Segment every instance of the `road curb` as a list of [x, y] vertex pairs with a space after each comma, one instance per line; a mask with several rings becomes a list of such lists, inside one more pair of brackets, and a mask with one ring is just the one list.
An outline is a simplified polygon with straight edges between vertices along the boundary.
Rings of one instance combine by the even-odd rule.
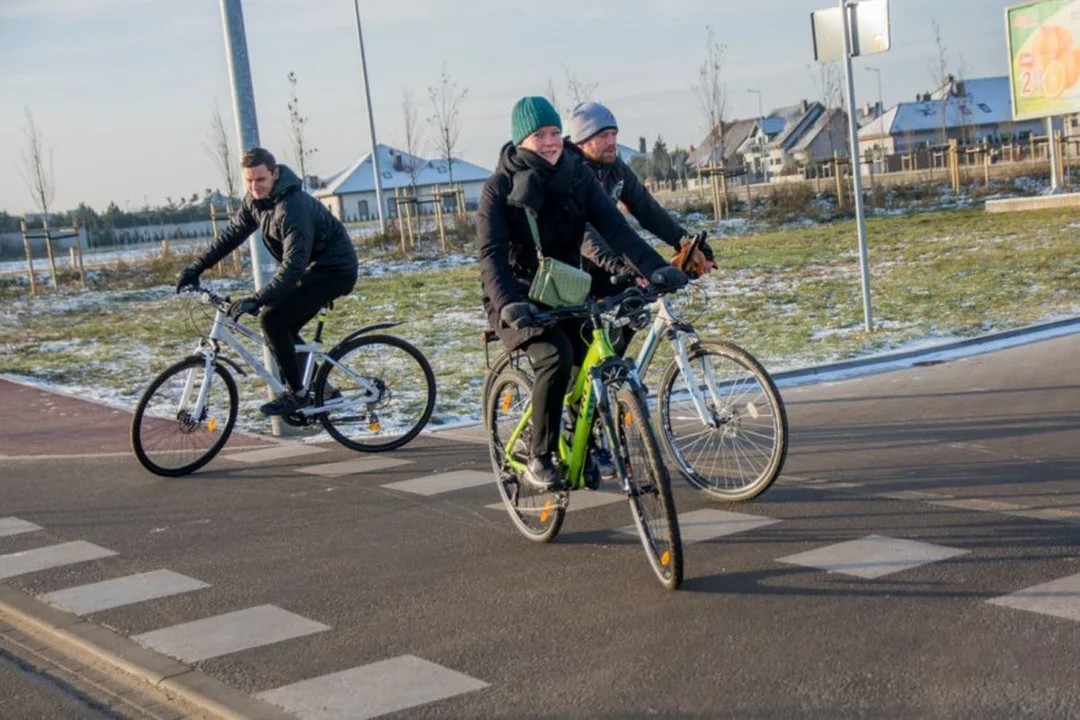
[[921, 360], [928, 360], [940, 355], [947, 355], [968, 351], [958, 358], [1004, 348], [1002, 344], [1014, 340], [1024, 340], [1011, 345], [1018, 345], [1080, 332], [1080, 316], [1047, 322], [911, 350], [886, 353], [850, 360], [770, 373], [777, 384], [794, 385], [826, 380], [826, 376], [842, 376], [846, 374], [868, 374], [875, 371], [882, 372], [903, 368]]
[[98, 625], [85, 621], [73, 614], [58, 610], [25, 593], [0, 583], [0, 614], [7, 616], [12, 624], [31, 627], [93, 656], [117, 669], [176, 695], [195, 706], [218, 717], [234, 720], [296, 720], [295, 716], [211, 677], [201, 671], [161, 654], [143, 647], [126, 637]]

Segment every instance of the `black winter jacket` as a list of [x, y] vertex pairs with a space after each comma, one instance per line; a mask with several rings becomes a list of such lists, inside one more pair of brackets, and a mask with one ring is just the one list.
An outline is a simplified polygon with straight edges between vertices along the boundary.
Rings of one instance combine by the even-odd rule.
[[263, 243], [279, 264], [274, 276], [254, 295], [262, 305], [273, 305], [295, 288], [308, 267], [317, 267], [356, 277], [358, 266], [355, 250], [343, 225], [317, 200], [302, 190], [299, 178], [286, 166], [279, 164], [280, 174], [272, 189], [270, 196], [264, 199], [255, 199], [250, 193], [246, 194], [239, 212], [195, 264], [201, 271], [211, 267], [239, 246], [257, 229], [262, 231]]
[[539, 262], [524, 208], [529, 207], [535, 212], [544, 256], [551, 257], [575, 266], [582, 265], [581, 251], [586, 223], [594, 225], [614, 248], [646, 277], [667, 264], [662, 257], [632, 230], [601, 186], [576, 147], [567, 146], [554, 166], [539, 156], [509, 143], [503, 147], [495, 173], [485, 182], [477, 214], [478, 247], [484, 307], [490, 324], [508, 348], [515, 349], [543, 331], [536, 328], [512, 329], [500, 321], [500, 311], [507, 303], [526, 301], [530, 283], [538, 270]]

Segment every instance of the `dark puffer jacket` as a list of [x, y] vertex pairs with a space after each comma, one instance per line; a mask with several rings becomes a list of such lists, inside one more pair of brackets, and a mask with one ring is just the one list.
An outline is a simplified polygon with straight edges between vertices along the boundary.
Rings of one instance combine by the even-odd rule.
[[539, 262], [525, 211], [526, 206], [536, 213], [543, 255], [577, 266], [581, 265], [581, 251], [586, 223], [594, 225], [613, 247], [646, 277], [668, 263], [633, 231], [598, 182], [594, 172], [585, 165], [583, 157], [575, 147], [567, 146], [554, 166], [539, 156], [508, 143], [502, 150], [496, 171], [485, 183], [477, 215], [480, 265], [484, 307], [490, 324], [508, 348], [515, 349], [543, 331], [536, 328], [512, 329], [500, 321], [500, 311], [507, 303], [526, 301], [530, 283], [538, 270]]
[[343, 225], [317, 200], [302, 190], [300, 180], [288, 167], [278, 164], [280, 174], [268, 198], [255, 199], [250, 193], [246, 194], [239, 212], [195, 264], [201, 270], [211, 267], [239, 246], [256, 230], [261, 230], [264, 244], [279, 264], [273, 278], [258, 291], [256, 297], [262, 305], [273, 305], [297, 286], [307, 267], [317, 267], [355, 278], [358, 266], [355, 250]]

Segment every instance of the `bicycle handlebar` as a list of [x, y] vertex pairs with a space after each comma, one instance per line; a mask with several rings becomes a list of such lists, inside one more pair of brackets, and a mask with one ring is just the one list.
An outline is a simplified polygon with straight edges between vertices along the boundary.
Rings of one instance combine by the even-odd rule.
[[644, 288], [633, 286], [613, 296], [599, 300], [589, 299], [582, 305], [567, 306], [539, 312], [528, 321], [518, 327], [544, 327], [553, 325], [562, 320], [592, 317], [595, 314], [607, 314], [617, 311], [630, 300], [640, 300], [640, 311], [644, 311], [646, 307], [665, 295], [675, 292], [682, 288], [659, 288], [655, 284]]
[[222, 312], [227, 312], [231, 303], [229, 296], [223, 296], [208, 288], [196, 284], [185, 287], [185, 291], [199, 295], [199, 301], [205, 304], [212, 305]]

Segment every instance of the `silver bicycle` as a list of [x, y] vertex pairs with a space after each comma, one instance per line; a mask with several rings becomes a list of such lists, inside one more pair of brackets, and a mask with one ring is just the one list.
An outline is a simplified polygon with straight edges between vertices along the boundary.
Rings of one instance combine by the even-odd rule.
[[[638, 376], [644, 384], [662, 340], [670, 343], [674, 355], [663, 370], [655, 393], [649, 392], [656, 405], [661, 442], [687, 482], [714, 498], [730, 502], [745, 501], [760, 495], [778, 478], [786, 458], [789, 428], [782, 399], [768, 372], [749, 352], [728, 341], [701, 340], [690, 323], [679, 320], [668, 295], [651, 304], [651, 326], [647, 325], [650, 315], [637, 315], [646, 320], [635, 325], [638, 331], [650, 327], [633, 362]], [[531, 379], [532, 373], [527, 354], [502, 352], [494, 361], [489, 361], [489, 377], [494, 377], [506, 366], [514, 367]]]
[[[397, 321], [373, 324], [351, 333], [327, 352], [322, 345], [322, 332], [332, 304], [319, 311], [313, 341], [295, 346], [299, 357], [306, 355], [303, 370], [303, 386], [314, 402], [282, 420], [299, 427], [318, 423], [339, 443], [354, 450], [372, 452], [391, 450], [412, 441], [432, 416], [437, 386], [431, 366], [420, 350], [398, 337], [373, 333], [400, 325]], [[224, 446], [234, 427], [238, 412], [238, 390], [232, 373], [247, 375], [240, 364], [221, 354], [222, 345], [232, 348], [249, 368], [278, 394], [286, 387], [240, 341], [241, 337], [263, 345], [263, 335], [228, 317], [229, 299], [204, 288], [195, 288], [199, 302], [215, 309], [211, 330], [199, 339], [194, 354], [168, 367], [151, 383], [138, 402], [131, 426], [132, 449], [140, 463], [150, 472], [171, 478], [191, 473], [208, 463]]]

